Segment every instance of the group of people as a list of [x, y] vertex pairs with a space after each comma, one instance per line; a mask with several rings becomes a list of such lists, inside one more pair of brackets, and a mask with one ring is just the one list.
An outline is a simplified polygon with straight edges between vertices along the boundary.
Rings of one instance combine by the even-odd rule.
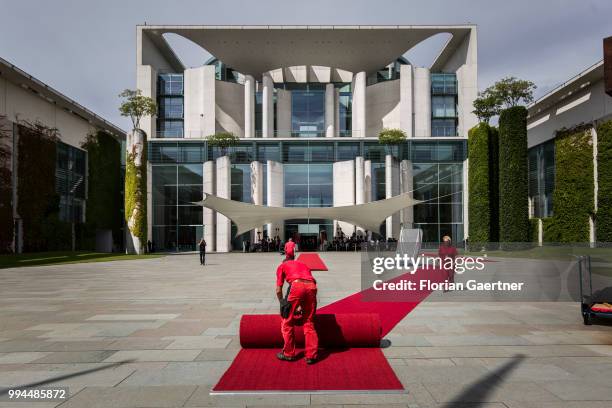
[[[284, 361], [295, 361], [298, 357], [295, 346], [295, 326], [299, 324], [303, 327], [305, 342], [304, 358], [307, 364], [312, 364], [317, 361], [319, 348], [318, 337], [315, 327], [314, 321], [317, 303], [316, 297], [317, 293], [317, 285], [316, 281], [307, 265], [295, 260], [295, 244], [290, 237], [284, 248], [285, 259], [278, 267], [276, 273], [276, 294], [280, 303], [283, 299], [283, 287], [286, 281], [288, 285], [286, 300], [290, 303], [290, 311], [288, 317], [281, 319], [281, 331], [284, 342], [283, 349], [277, 354], [277, 358]], [[451, 258], [453, 262], [457, 255], [457, 250], [452, 244], [450, 236], [444, 236], [437, 255], [443, 259]], [[454, 268], [448, 271], [448, 280], [454, 283]]]

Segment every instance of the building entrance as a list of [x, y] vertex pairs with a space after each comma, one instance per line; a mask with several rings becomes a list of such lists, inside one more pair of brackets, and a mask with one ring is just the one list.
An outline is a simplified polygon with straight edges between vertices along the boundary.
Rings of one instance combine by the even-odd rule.
[[333, 236], [333, 221], [322, 219], [295, 219], [285, 221], [285, 239], [292, 238], [297, 243], [299, 251], [312, 251], [325, 250], [328, 244], [328, 240]]

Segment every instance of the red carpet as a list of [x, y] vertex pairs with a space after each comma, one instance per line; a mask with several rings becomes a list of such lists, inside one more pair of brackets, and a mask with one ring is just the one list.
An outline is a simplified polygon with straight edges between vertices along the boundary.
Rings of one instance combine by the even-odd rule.
[[296, 260], [301, 262], [305, 264], [313, 271], [329, 271], [326, 265], [317, 253], [300, 253]]
[[[279, 361], [275, 356], [282, 345], [282, 338], [280, 334], [280, 318], [276, 315], [246, 315], [242, 317], [240, 327], [240, 340], [243, 348], [212, 391], [217, 392], [280, 391], [334, 391], [403, 390], [403, 386], [396, 376], [379, 347], [381, 338], [381, 329], [379, 317], [374, 314], [362, 314], [328, 315], [322, 314], [317, 316], [316, 324], [321, 344], [325, 348], [316, 364], [309, 366], [301, 359], [294, 362]], [[303, 345], [303, 334], [300, 330], [296, 335], [298, 344]]]
[[[428, 291], [393, 292], [385, 291], [376, 291], [372, 288], [357, 293], [318, 309], [317, 313], [331, 314], [352, 313], [374, 313], [379, 315], [381, 324], [383, 337], [387, 334], [409, 313], [432, 292]], [[440, 270], [419, 270], [413, 275], [405, 274], [391, 280], [389, 282], [396, 282], [403, 279], [417, 282], [421, 279], [427, 278], [433, 281], [444, 281], [445, 273]]]
[[[214, 388], [212, 392], [250, 392], [277, 391], [281, 392], [302, 391], [361, 391], [404, 390], [402, 386], [379, 347], [380, 341], [386, 334], [423, 300], [429, 295], [430, 291], [411, 291], [408, 296], [393, 292], [377, 291], [370, 288], [318, 309], [316, 323], [324, 353], [316, 364], [309, 366], [301, 359], [294, 362], [279, 361], [274, 355], [279, 352], [283, 342], [280, 332], [280, 318], [276, 315], [243, 315], [240, 327], [240, 338], [242, 349]], [[444, 281], [444, 271], [418, 271], [415, 275], [406, 274], [391, 280], [392, 282], [404, 279], [414, 281], [426, 278], [436, 281]], [[303, 345], [303, 332], [296, 330], [297, 343]]]
[[251, 349], [244, 349], [240, 351], [230, 367], [224, 374], [217, 385], [213, 388], [213, 392], [280, 391], [284, 392], [299, 391], [342, 391], [403, 390], [403, 386], [391, 368], [381, 350], [377, 348], [355, 348], [343, 350], [333, 350], [314, 365], [308, 366], [303, 359], [292, 362], [281, 361], [276, 358], [279, 348]]

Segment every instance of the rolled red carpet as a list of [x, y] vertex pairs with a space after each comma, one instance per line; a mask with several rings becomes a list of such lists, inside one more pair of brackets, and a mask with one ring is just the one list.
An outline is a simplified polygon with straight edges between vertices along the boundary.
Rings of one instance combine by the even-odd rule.
[[[317, 314], [315, 318], [315, 326], [319, 339], [320, 348], [373, 347], [379, 347], [381, 339], [381, 326], [379, 314], [363, 313], [364, 314]], [[279, 348], [283, 346], [283, 339], [280, 331], [281, 319], [279, 315], [243, 315], [240, 324], [240, 343], [243, 348]], [[304, 347], [304, 335], [302, 326], [295, 326], [296, 346], [300, 348]]]
[[[276, 315], [244, 315], [241, 320], [240, 329], [240, 341], [243, 348], [213, 390], [214, 392], [303, 391], [334, 391], [403, 390], [403, 386], [393, 371], [379, 347], [381, 338], [381, 326], [378, 314], [327, 314], [317, 315], [315, 322], [322, 349], [317, 364], [307, 365], [303, 359], [292, 362], [281, 361], [275, 358], [283, 343], [280, 331], [280, 317]], [[304, 337], [301, 328], [296, 327], [296, 339], [299, 347], [303, 347]]]

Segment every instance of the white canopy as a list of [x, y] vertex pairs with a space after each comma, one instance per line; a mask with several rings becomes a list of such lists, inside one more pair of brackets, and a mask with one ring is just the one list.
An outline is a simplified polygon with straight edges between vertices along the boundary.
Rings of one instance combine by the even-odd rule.
[[209, 194], [204, 194], [204, 200], [193, 203], [217, 211], [233, 221], [237, 227], [236, 236], [269, 223], [277, 223], [289, 219], [309, 218], [332, 219], [347, 222], [361, 227], [370, 231], [378, 231], [380, 225], [386, 218], [403, 209], [422, 202], [412, 198], [410, 192], [387, 199], [356, 205], [333, 207], [272, 207], [256, 205], [222, 198]]

